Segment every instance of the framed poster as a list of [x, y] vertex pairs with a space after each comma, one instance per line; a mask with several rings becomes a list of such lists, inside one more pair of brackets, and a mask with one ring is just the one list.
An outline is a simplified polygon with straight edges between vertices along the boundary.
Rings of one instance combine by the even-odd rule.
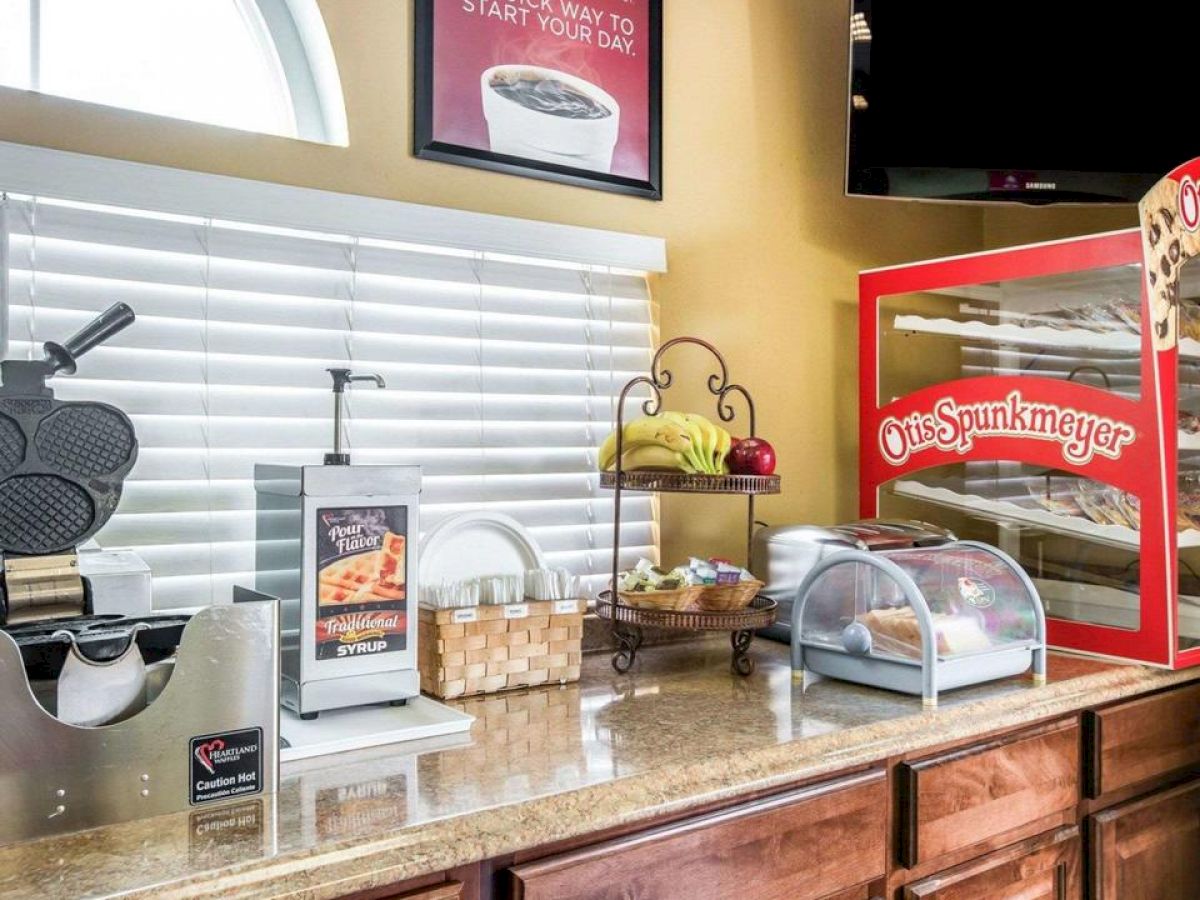
[[414, 153], [420, 157], [661, 200], [661, 91], [662, 0], [416, 0]]

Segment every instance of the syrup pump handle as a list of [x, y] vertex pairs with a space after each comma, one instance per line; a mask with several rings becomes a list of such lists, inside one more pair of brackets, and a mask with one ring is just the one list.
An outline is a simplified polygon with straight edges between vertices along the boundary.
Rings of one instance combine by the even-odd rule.
[[77, 358], [117, 334], [135, 321], [135, 314], [132, 308], [122, 302], [117, 302], [110, 307], [62, 344], [48, 341], [43, 344], [45, 362], [49, 365], [51, 375], [59, 372], [70, 375], [75, 373]]
[[327, 368], [333, 380], [334, 408], [334, 429], [333, 452], [325, 454], [324, 465], [350, 465], [350, 455], [342, 450], [343, 395], [354, 381], [372, 381], [376, 387], [381, 389], [386, 387], [384, 380], [380, 375], [371, 373], [356, 375], [348, 368]]

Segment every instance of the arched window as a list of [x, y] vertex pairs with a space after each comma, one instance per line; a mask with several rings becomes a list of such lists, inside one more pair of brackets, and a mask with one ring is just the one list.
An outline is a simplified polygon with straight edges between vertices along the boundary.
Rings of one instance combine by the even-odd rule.
[[4, 0], [0, 0], [0, 85], [190, 120], [343, 145], [347, 143], [346, 119], [336, 65], [316, 0]]

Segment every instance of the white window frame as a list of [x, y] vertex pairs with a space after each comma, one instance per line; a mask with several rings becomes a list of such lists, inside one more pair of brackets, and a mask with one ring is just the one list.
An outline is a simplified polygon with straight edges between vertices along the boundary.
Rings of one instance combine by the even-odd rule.
[[[330, 40], [316, 0], [233, 0], [264, 55], [270, 60], [284, 91], [298, 139], [342, 146], [349, 144], [348, 125], [339, 73]], [[30, 89], [40, 93], [41, 0], [28, 0], [30, 17], [29, 78]]]
[[221, 219], [249, 221], [276, 227], [351, 233], [372, 238], [555, 260], [583, 265], [601, 265], [646, 275], [667, 272], [666, 242], [662, 238], [443, 208], [195, 172], [0, 141], [0, 166], [5, 190], [32, 195], [47, 195], [74, 201]]
[[316, 0], [238, 0], [243, 4], [252, 2], [280, 66], [290, 94], [298, 138], [342, 146], [349, 145], [348, 125], [339, 73], [330, 40]]

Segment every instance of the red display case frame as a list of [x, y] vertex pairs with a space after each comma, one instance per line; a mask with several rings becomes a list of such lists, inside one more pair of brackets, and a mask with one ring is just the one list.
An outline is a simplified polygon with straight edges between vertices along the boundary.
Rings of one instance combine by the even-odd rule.
[[[1140, 543], [1140, 624], [1135, 630], [1048, 617], [1048, 643], [1053, 646], [1173, 668], [1200, 665], [1200, 647], [1179, 650], [1178, 537], [1176, 527], [1178, 456], [1176, 417], [1178, 393], [1178, 351], [1175, 321], [1172, 295], [1147, 280], [1147, 258], [1153, 263], [1154, 214], [1183, 232], [1184, 251], [1180, 263], [1200, 249], [1200, 211], [1200, 159], [1172, 171], [1143, 201], [1141, 228], [871, 270], [860, 273], [860, 512], [865, 518], [879, 515], [880, 487], [896, 478], [931, 467], [974, 460], [1001, 460], [1058, 468], [1136, 494], [1141, 500]], [[997, 375], [966, 377], [929, 386], [882, 404], [880, 392], [880, 300], [885, 297], [1135, 264], [1141, 265], [1141, 322], [1154, 325], [1140, 329], [1140, 398], [1134, 401], [1098, 387], [1041, 376]], [[1005, 428], [982, 434], [945, 427], [935, 438], [924, 424], [937, 421], [935, 410], [966, 416], [973, 404], [1010, 404]], [[1069, 428], [1050, 434], [1033, 428], [1019, 410], [1040, 405], [1055, 408], [1057, 421], [1090, 422], [1093, 440], [1071, 442]], [[1157, 288], [1156, 308], [1150, 303]]]

